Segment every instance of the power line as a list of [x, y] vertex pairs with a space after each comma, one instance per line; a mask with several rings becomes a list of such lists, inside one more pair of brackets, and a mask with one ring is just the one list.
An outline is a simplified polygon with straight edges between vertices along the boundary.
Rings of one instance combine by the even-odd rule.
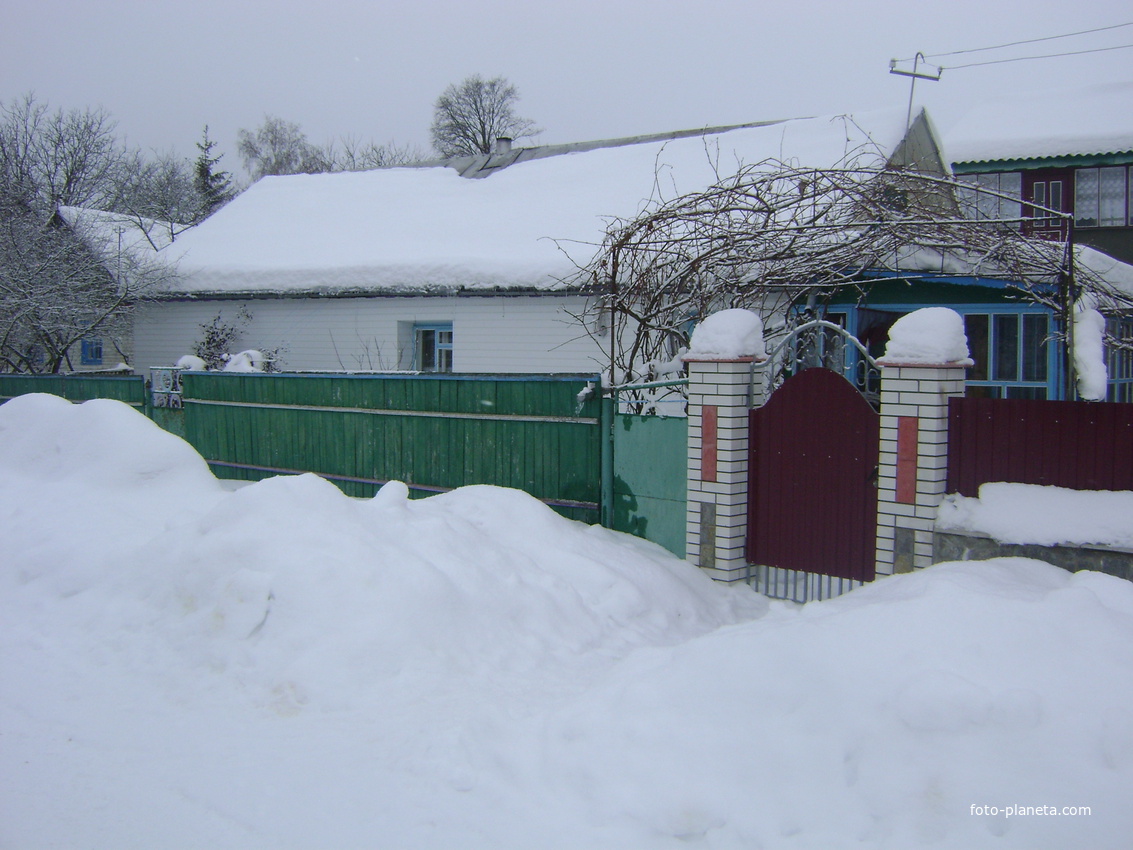
[[1132, 48], [1133, 44], [1125, 44], [1116, 46], [1058, 53], [984, 61], [951, 66], [947, 66], [947, 70], [952, 70], [989, 65], [1000, 64], [1021, 61], [1079, 55]]
[[[1018, 41], [992, 46], [935, 54], [921, 55], [925, 58], [935, 58], [953, 56], [971, 53], [982, 52], [1027, 44], [1037, 43], [1099, 32], [1108, 31], [1133, 26], [1133, 21], [1114, 25], [1058, 35]], [[902, 62], [913, 61], [912, 57], [906, 59], [896, 60]]]

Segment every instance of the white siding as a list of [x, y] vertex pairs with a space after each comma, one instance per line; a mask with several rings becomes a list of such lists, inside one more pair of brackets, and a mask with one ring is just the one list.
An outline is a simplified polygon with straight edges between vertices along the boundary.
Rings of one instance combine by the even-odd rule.
[[411, 331], [413, 323], [452, 322], [454, 329], [454, 370], [462, 372], [596, 372], [602, 369], [602, 352], [570, 314], [582, 310], [584, 298], [574, 295], [513, 296], [326, 298], [283, 298], [245, 301], [193, 301], [147, 304], [135, 313], [135, 369], [144, 373], [152, 366], [170, 365], [192, 351], [204, 325], [220, 313], [230, 321], [242, 305], [252, 317], [234, 348], [282, 348], [282, 365], [285, 370], [369, 370], [410, 368], [412, 356]]

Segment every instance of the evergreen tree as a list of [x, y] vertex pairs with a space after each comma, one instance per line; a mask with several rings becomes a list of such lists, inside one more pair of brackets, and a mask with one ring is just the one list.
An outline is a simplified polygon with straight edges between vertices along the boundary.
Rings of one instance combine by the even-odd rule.
[[201, 141], [197, 143], [199, 154], [195, 164], [195, 186], [201, 198], [202, 207], [201, 216], [206, 217], [235, 196], [236, 192], [230, 172], [217, 170], [217, 165], [224, 154], [212, 155], [216, 142], [208, 138], [208, 128], [206, 124]]

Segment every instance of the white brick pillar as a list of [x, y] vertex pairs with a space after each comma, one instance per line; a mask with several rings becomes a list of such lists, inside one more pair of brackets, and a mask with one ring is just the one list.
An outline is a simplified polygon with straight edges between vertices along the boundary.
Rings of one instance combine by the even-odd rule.
[[748, 573], [745, 552], [748, 500], [748, 416], [753, 392], [758, 397], [762, 395], [763, 370], [756, 369], [753, 388], [752, 366], [755, 358], [717, 359], [695, 355], [686, 359], [689, 377], [686, 542], [686, 559], [704, 569], [714, 579], [727, 582], [746, 580]]
[[907, 572], [932, 564], [932, 532], [938, 507], [945, 494], [947, 467], [948, 421], [948, 399], [965, 393], [966, 364], [904, 364], [881, 359], [880, 443], [876, 573], [880, 575]]

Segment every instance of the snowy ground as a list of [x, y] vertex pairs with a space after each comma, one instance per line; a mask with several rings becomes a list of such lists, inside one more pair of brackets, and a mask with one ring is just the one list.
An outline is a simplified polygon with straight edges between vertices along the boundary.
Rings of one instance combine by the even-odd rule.
[[[314, 476], [273, 479], [232, 492], [219, 485], [193, 450], [118, 402], [70, 403], [29, 395], [0, 406], [0, 844], [6, 848], [875, 848], [1126, 848], [1133, 829], [1133, 584], [1090, 572], [1073, 575], [1031, 560], [946, 564], [806, 607], [767, 603], [744, 588], [723, 589], [653, 545], [562, 519], [522, 493], [478, 486], [416, 502], [394, 483], [372, 500], [351, 500]], [[1089, 814], [1062, 814], [1063, 807], [1089, 807]]]

